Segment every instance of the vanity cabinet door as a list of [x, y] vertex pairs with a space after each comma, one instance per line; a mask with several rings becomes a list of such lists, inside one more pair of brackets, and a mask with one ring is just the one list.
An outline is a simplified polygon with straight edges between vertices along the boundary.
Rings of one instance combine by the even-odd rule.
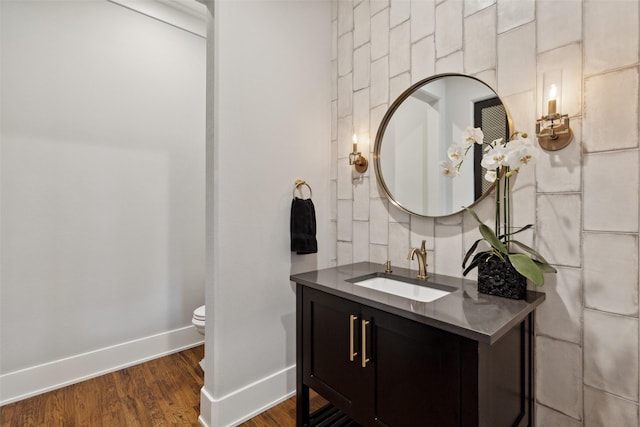
[[363, 369], [360, 356], [361, 344], [361, 306], [353, 302], [308, 288], [304, 288], [303, 309], [303, 375], [304, 383], [312, 388], [344, 412], [356, 419], [365, 419], [370, 416], [373, 393], [373, 379], [367, 370]]
[[374, 418], [378, 425], [398, 427], [432, 426], [437, 427], [460, 426], [460, 338], [453, 334], [377, 310], [370, 309], [365, 311], [365, 317], [370, 319], [372, 325], [373, 343], [371, 367], [375, 372]]
[[303, 381], [355, 420], [365, 426], [413, 427], [417, 425], [439, 427], [460, 426], [460, 337], [450, 333], [344, 299], [304, 287], [303, 310]]

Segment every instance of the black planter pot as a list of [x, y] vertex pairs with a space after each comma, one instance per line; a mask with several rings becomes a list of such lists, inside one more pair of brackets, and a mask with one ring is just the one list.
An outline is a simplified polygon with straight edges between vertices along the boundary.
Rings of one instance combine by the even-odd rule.
[[516, 271], [508, 260], [503, 261], [496, 257], [488, 254], [480, 254], [477, 256], [485, 258], [478, 263], [478, 291], [481, 293], [515, 299], [526, 299], [526, 278]]

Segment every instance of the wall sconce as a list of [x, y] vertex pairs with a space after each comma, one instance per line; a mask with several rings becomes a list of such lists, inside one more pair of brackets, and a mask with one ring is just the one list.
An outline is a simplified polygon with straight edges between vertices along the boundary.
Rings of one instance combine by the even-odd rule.
[[368, 168], [368, 162], [366, 158], [359, 152], [357, 147], [358, 141], [357, 136], [355, 133], [353, 136], [353, 147], [352, 151], [349, 155], [349, 164], [354, 165], [357, 172], [362, 173], [366, 172]]
[[556, 151], [565, 148], [573, 139], [573, 133], [570, 127], [570, 122], [567, 114], [561, 114], [556, 111], [557, 107], [558, 88], [555, 84], [551, 84], [549, 90], [549, 94], [547, 110], [547, 115], [544, 115], [536, 121], [536, 133], [539, 144], [545, 151]]

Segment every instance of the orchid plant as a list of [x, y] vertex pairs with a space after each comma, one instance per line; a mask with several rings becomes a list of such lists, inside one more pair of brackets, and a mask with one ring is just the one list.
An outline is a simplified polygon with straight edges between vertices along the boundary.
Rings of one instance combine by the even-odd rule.
[[[523, 167], [536, 162], [539, 152], [524, 133], [516, 132], [507, 142], [500, 138], [484, 144], [484, 134], [480, 128], [469, 128], [462, 133], [464, 144], [461, 146], [455, 143], [448, 148], [448, 160], [441, 162], [442, 172], [445, 176], [453, 178], [458, 175], [467, 153], [476, 144], [483, 147], [482, 167], [486, 169], [485, 179], [490, 182], [495, 182], [496, 189], [495, 226], [493, 230], [481, 221], [475, 212], [469, 208], [465, 208], [479, 224], [479, 230], [482, 238], [475, 241], [467, 252], [463, 261], [464, 275], [483, 262], [495, 257], [502, 261], [508, 260], [518, 272], [538, 286], [544, 285], [544, 273], [556, 271], [537, 251], [519, 241], [512, 239], [514, 235], [531, 228], [532, 223], [515, 231], [511, 231], [511, 194], [510, 190], [511, 178]], [[466, 263], [482, 241], [486, 241], [490, 246], [490, 250], [478, 253], [465, 269]], [[513, 246], [517, 247], [525, 253], [511, 252]]]

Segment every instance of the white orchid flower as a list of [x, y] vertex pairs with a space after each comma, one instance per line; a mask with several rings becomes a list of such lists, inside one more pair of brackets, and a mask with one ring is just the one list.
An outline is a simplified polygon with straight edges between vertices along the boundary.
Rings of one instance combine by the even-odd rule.
[[505, 145], [501, 142], [503, 142], [503, 138], [499, 138], [492, 141], [492, 142], [487, 144], [483, 151], [486, 152], [500, 145]]
[[440, 165], [442, 169], [442, 174], [445, 176], [452, 178], [456, 177], [459, 173], [457, 168], [449, 161], [442, 161], [441, 160]]
[[496, 181], [497, 175], [496, 170], [487, 170], [486, 175], [485, 173], [484, 179], [492, 183]]
[[481, 161], [481, 166], [488, 170], [494, 170], [494, 171], [503, 166], [506, 166], [506, 162], [508, 151], [505, 147], [501, 145], [497, 145], [488, 151], [483, 157]]
[[470, 145], [474, 143], [479, 144], [483, 144], [484, 139], [484, 135], [481, 128], [475, 128], [469, 127], [464, 131], [462, 133], [462, 137], [466, 146]]
[[515, 170], [519, 169], [519, 167], [529, 164], [534, 164], [539, 156], [539, 150], [527, 139], [516, 139], [507, 144], [508, 153], [506, 163], [506, 165]]
[[458, 144], [454, 143], [449, 147], [449, 148], [447, 153], [449, 158], [452, 162], [458, 162], [464, 159], [464, 153], [462, 149]]

